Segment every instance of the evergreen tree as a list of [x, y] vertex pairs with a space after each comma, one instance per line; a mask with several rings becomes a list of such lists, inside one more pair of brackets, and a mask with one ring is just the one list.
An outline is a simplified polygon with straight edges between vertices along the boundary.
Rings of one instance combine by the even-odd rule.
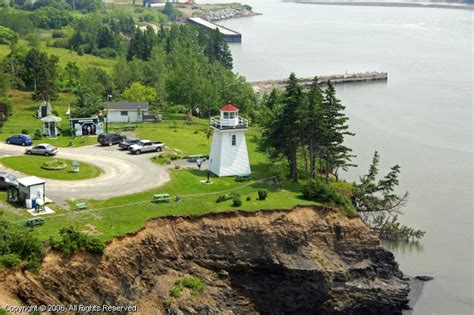
[[300, 143], [300, 131], [298, 111], [304, 105], [305, 101], [302, 88], [298, 83], [295, 73], [291, 73], [287, 82], [287, 85], [281, 107], [276, 114], [274, 119], [270, 120], [264, 128], [264, 136], [267, 146], [271, 148], [273, 156], [283, 156], [287, 159], [290, 171], [290, 176], [295, 182], [298, 178], [297, 165], [297, 154]]
[[352, 136], [355, 134], [348, 131], [348, 126], [347, 124], [348, 118], [343, 112], [345, 108], [336, 97], [336, 92], [330, 80], [326, 89], [324, 92], [324, 98], [321, 109], [322, 111], [322, 118], [320, 131], [321, 133], [321, 160], [324, 164], [326, 177], [327, 179], [330, 173], [334, 174], [337, 169], [352, 166], [349, 161], [353, 156], [350, 148], [344, 146], [344, 137], [348, 135]]

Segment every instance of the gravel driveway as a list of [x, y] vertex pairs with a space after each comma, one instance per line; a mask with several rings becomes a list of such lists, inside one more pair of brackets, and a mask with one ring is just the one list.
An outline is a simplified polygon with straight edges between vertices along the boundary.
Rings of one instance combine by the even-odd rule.
[[[116, 196], [146, 191], [166, 183], [170, 178], [166, 167], [153, 163], [150, 159], [157, 153], [153, 153], [138, 155], [132, 155], [125, 151], [118, 150], [118, 146], [104, 147], [95, 145], [75, 148], [59, 148], [59, 153], [55, 156], [62, 158], [90, 163], [99, 167], [103, 170], [103, 174], [98, 177], [91, 179], [72, 181], [66, 181], [46, 179], [46, 196], [58, 204], [63, 206], [66, 199], [107, 199]], [[0, 156], [15, 155], [23, 155], [25, 148], [20, 146], [9, 145], [0, 143]], [[0, 171], [6, 171], [20, 177], [26, 176], [25, 175], [5, 168], [6, 167], [0, 166]]]

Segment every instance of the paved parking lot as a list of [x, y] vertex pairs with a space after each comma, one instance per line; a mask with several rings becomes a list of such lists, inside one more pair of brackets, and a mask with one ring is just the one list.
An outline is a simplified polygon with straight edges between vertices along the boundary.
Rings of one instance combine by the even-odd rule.
[[[61, 205], [68, 199], [105, 199], [122, 195], [135, 193], [152, 189], [163, 184], [169, 180], [169, 175], [166, 167], [153, 163], [150, 159], [157, 153], [153, 153], [138, 155], [132, 155], [127, 152], [119, 150], [117, 146], [105, 147], [95, 145], [75, 148], [59, 148], [58, 158], [62, 158], [86, 162], [100, 167], [104, 172], [101, 176], [91, 179], [74, 181], [46, 180], [46, 196]], [[0, 156], [13, 155], [23, 155], [25, 148], [20, 146], [8, 145], [0, 142]], [[0, 166], [0, 171], [7, 171], [14, 174], [18, 177], [26, 176]]]

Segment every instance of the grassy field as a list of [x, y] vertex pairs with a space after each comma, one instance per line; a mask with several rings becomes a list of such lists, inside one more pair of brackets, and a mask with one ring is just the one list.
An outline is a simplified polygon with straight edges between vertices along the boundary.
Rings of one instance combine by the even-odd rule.
[[[65, 180], [79, 180], [93, 178], [102, 174], [102, 170], [96, 166], [82, 162], [80, 164], [80, 172], [76, 173], [71, 171], [72, 165], [72, 160], [58, 159], [54, 157], [32, 156], [13, 156], [11, 157], [5, 157], [0, 159], [0, 163], [9, 168], [18, 171], [27, 175], [33, 175], [48, 179]], [[42, 168], [42, 166], [45, 162], [53, 160], [53, 159], [65, 162], [67, 164], [67, 168], [60, 170], [47, 170]]]
[[[87, 54], [80, 56], [75, 52], [68, 49], [52, 47], [47, 46], [47, 42], [51, 37], [49, 32], [43, 30], [41, 34], [39, 34], [40, 41], [39, 42], [39, 48], [49, 54], [55, 55], [59, 57], [59, 65], [63, 67], [69, 62], [75, 62], [79, 65], [84, 65], [90, 67], [97, 67], [102, 69], [111, 74], [113, 67], [117, 61], [114, 59], [107, 59]], [[9, 45], [0, 45], [0, 58], [2, 59], [6, 56], [11, 52]], [[27, 47], [27, 41], [21, 40], [18, 42], [23, 46]]]
[[[13, 112], [11, 117], [5, 122], [0, 135], [0, 141], [3, 141], [11, 135], [20, 133], [26, 129], [30, 135], [34, 134], [36, 129], [42, 130], [42, 124], [40, 120], [35, 117], [36, 112], [40, 103], [31, 99], [31, 93], [27, 92], [14, 90], [9, 93], [13, 106]], [[97, 137], [70, 137], [69, 122], [66, 114], [68, 107], [75, 99], [74, 95], [67, 93], [60, 93], [57, 101], [51, 101], [52, 109], [62, 120], [60, 127], [63, 136], [53, 139], [43, 139], [38, 141], [42, 142], [46, 142], [58, 147], [73, 146], [79, 146], [93, 144], [97, 142]]]

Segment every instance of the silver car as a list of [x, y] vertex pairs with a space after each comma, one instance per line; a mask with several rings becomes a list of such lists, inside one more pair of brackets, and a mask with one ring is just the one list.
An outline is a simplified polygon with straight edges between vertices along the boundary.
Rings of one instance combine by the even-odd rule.
[[43, 155], [45, 156], [54, 155], [58, 152], [57, 148], [49, 144], [40, 144], [26, 148], [25, 153], [29, 155], [33, 154], [38, 155]]
[[6, 189], [10, 187], [18, 187], [18, 185], [17, 178], [13, 175], [4, 172], [0, 172], [0, 189]]

